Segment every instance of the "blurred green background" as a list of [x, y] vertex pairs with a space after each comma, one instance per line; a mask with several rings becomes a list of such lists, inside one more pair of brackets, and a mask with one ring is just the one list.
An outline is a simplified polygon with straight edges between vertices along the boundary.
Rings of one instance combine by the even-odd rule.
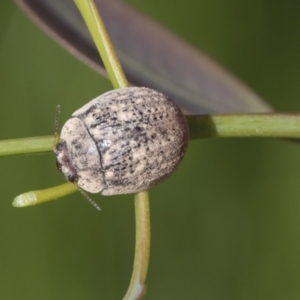
[[[256, 139], [212, 139], [191, 142], [187, 155], [175, 175], [166, 182], [151, 190], [152, 245], [150, 267], [147, 281], [148, 291], [146, 299], [163, 299], [248, 300], [252, 299], [295, 300], [300, 298], [300, 145], [277, 140]], [[105, 197], [93, 195], [103, 210], [100, 214], [78, 193], [58, 201], [34, 207], [18, 209], [12, 207], [11, 202], [16, 195], [29, 190], [47, 188], [65, 181], [54, 165], [54, 154], [1, 158], [0, 209], [0, 299], [42, 300], [122, 299], [130, 280], [134, 251], [134, 209], [132, 196]], [[248, 84], [278, 110], [296, 112], [300, 110], [300, 1], [226, 0], [146, 1], [130, 0], [132, 4], [159, 21], [220, 62]], [[72, 112], [97, 95], [111, 88], [110, 83], [73, 58], [36, 27], [9, 1], [0, 1], [0, 116], [1, 139], [53, 134], [56, 104], [61, 104], [60, 125], [68, 119]]]

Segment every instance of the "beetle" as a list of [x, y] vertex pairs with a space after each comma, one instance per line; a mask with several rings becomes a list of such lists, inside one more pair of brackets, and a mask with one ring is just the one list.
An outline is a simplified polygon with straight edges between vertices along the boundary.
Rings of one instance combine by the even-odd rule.
[[186, 119], [179, 107], [166, 96], [154, 90], [143, 87], [129, 87], [110, 91], [94, 99], [75, 112], [62, 128], [61, 140], [55, 147], [54, 151], [56, 155], [58, 167], [68, 181], [74, 182], [84, 191], [109, 195], [135, 193], [149, 189], [170, 176], [174, 171], [182, 159], [186, 151], [189, 138]]

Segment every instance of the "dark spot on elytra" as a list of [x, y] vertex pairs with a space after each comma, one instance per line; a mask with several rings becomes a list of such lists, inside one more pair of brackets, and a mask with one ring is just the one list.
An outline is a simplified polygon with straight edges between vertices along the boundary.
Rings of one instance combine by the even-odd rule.
[[95, 111], [96, 107], [95, 105], [91, 105], [85, 112], [84, 114], [87, 115], [91, 114], [93, 111], [94, 109]]
[[139, 126], [137, 126], [133, 129], [137, 132], [142, 132], [143, 130], [143, 128]]

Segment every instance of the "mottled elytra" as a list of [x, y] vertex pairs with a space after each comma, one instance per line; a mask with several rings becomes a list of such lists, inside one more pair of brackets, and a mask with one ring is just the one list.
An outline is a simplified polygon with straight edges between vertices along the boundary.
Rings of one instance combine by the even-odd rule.
[[54, 151], [56, 155], [57, 165], [68, 181], [75, 182], [82, 189], [88, 192], [109, 195], [134, 193], [151, 188], [171, 175], [182, 159], [186, 151], [189, 137], [186, 119], [179, 107], [164, 95], [154, 90], [143, 87], [129, 87], [110, 91], [94, 99], [75, 112], [62, 128], [61, 140], [56, 146]]

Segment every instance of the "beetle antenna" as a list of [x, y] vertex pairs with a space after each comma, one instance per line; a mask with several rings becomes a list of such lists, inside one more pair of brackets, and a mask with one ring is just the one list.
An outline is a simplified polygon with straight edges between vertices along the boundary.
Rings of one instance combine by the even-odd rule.
[[101, 209], [99, 205], [90, 197], [89, 196], [85, 191], [78, 187], [78, 189], [87, 200], [98, 210], [101, 211]]
[[54, 140], [53, 147], [54, 149], [57, 144], [59, 140], [58, 131], [59, 120], [60, 110], [60, 105], [58, 105], [57, 104], [56, 109], [54, 124]]

